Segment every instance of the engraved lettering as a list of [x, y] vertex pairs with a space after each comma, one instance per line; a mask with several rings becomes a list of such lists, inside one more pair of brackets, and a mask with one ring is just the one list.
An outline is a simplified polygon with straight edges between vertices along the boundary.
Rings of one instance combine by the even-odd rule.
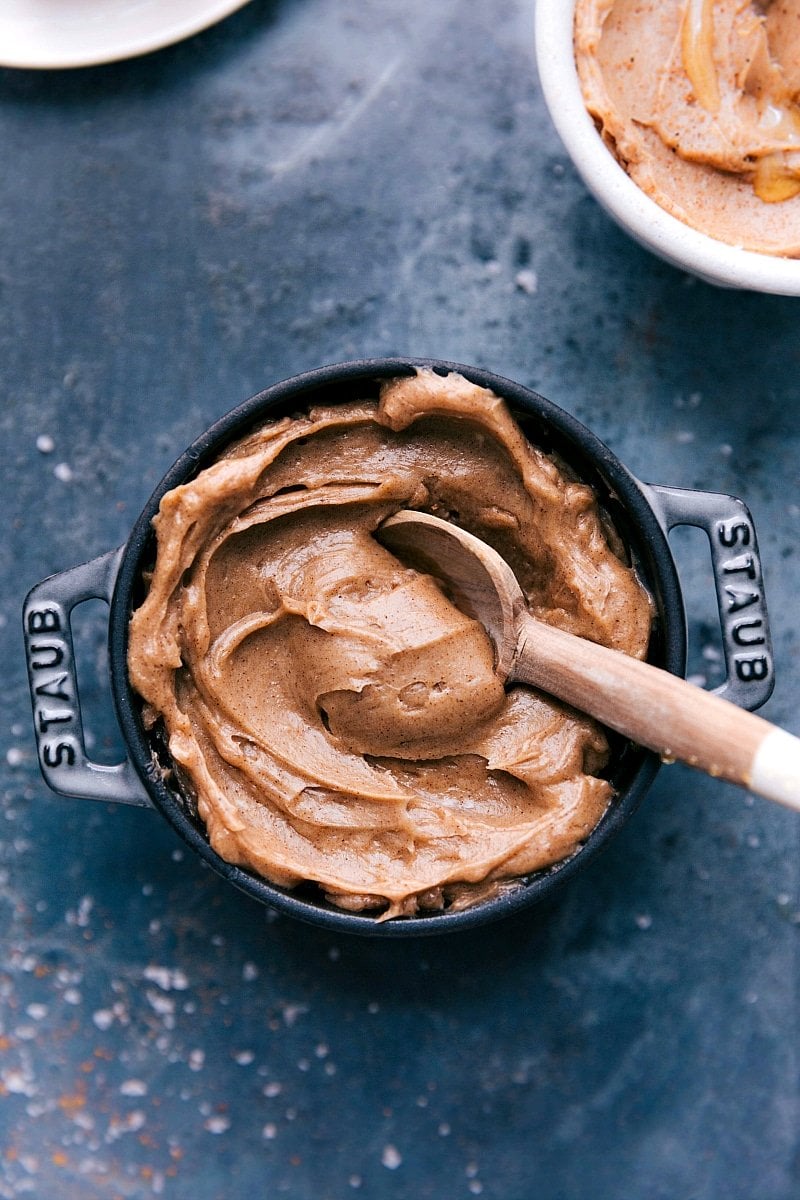
[[745, 573], [748, 579], [753, 580], [757, 579], [757, 572], [755, 560], [753, 554], [747, 554], [731, 560], [723, 564], [722, 569], [725, 574]]
[[54, 608], [32, 609], [28, 615], [27, 625], [29, 634], [34, 635], [41, 633], [57, 633], [62, 631], [59, 609]]
[[735, 662], [736, 672], [739, 679], [744, 683], [763, 681], [768, 675], [769, 671], [768, 660], [764, 655], [750, 658], [737, 658]]
[[751, 527], [746, 521], [740, 518], [731, 518], [718, 524], [718, 536], [720, 544], [731, 549], [737, 545], [748, 546], [751, 541]]
[[51, 725], [69, 722], [73, 719], [73, 713], [71, 709], [61, 710], [50, 710], [42, 708], [37, 711], [37, 723], [41, 733], [47, 733]]
[[50, 768], [65, 766], [71, 767], [75, 765], [76, 757], [75, 745], [66, 741], [61, 741], [57, 743], [45, 743], [42, 752], [42, 758], [45, 765]]
[[[733, 627], [732, 634], [733, 640], [737, 645], [747, 647], [752, 646], [763, 645], [766, 640], [762, 632], [763, 626], [763, 621], [759, 618], [751, 621], [743, 621], [738, 623]], [[756, 632], [749, 634], [748, 630]]]
[[731, 613], [736, 613], [753, 604], [760, 602], [761, 598], [759, 593], [745, 590], [729, 586], [725, 586], [725, 592], [729, 598], [728, 611]]
[[35, 689], [36, 696], [45, 696], [49, 698], [63, 701], [68, 703], [72, 698], [69, 690], [63, 687], [69, 677], [67, 673], [63, 673], [38, 685]]
[[31, 657], [31, 669], [39, 670], [57, 667], [61, 665], [64, 659], [65, 651], [63, 644], [56, 642], [39, 642], [31, 644], [31, 655], [36, 657]]

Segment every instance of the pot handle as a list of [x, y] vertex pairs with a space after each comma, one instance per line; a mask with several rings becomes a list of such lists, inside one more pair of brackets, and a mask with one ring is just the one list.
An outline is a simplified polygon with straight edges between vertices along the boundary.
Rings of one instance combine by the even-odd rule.
[[59, 794], [150, 807], [150, 802], [129, 759], [114, 765], [97, 764], [86, 755], [70, 618], [72, 610], [83, 601], [98, 598], [110, 604], [124, 548], [120, 547], [98, 558], [46, 579], [32, 588], [24, 602], [23, 617], [26, 655], [39, 762], [43, 776], [50, 788]]
[[646, 485], [645, 490], [658, 519], [666, 533], [676, 526], [689, 525], [702, 529], [708, 535], [719, 612], [726, 679], [715, 693], [751, 711], [760, 707], [771, 695], [775, 681], [770, 631], [756, 533], [750, 512], [742, 500], [728, 495], [656, 485]]

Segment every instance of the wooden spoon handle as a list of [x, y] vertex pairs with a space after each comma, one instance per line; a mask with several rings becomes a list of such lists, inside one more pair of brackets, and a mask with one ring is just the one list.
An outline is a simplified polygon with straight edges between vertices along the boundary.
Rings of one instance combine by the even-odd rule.
[[658, 668], [570, 634], [527, 616], [522, 616], [512, 678], [546, 691], [668, 759], [677, 759], [710, 774], [735, 783], [800, 811], [800, 740], [759, 717]]

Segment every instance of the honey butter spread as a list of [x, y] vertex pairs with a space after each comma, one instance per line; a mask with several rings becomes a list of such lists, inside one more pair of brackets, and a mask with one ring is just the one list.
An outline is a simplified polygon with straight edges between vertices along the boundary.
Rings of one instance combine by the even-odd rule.
[[751, 250], [787, 257], [800, 257], [800, 0], [577, 0], [574, 35], [576, 62], [586, 104], [606, 143], [636, 183], [661, 206], [687, 224], [722, 241]]
[[384, 918], [473, 903], [511, 880], [570, 856], [596, 824], [612, 798], [610, 784], [597, 776], [607, 760], [607, 740], [596, 724], [523, 685], [506, 689], [494, 672], [493, 649], [482, 626], [456, 609], [433, 579], [402, 564], [372, 535], [398, 509], [417, 508], [454, 521], [494, 546], [512, 564], [535, 617], [640, 658], [648, 646], [652, 607], [590, 490], [527, 441], [502, 400], [458, 375], [421, 372], [382, 384], [379, 401], [348, 402], [265, 423], [234, 444], [197, 477], [164, 495], [156, 518], [157, 556], [144, 601], [131, 617], [128, 662], [131, 682], [143, 699], [146, 726], [163, 721], [177, 779], [204, 821], [212, 847], [224, 858], [287, 888], [313, 883], [335, 906]]

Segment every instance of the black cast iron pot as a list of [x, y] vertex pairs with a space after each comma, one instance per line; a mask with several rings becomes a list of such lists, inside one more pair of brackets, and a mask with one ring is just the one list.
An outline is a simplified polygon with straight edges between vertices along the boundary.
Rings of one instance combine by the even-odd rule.
[[[558, 453], [585, 483], [590, 484], [627, 545], [630, 557], [655, 603], [656, 613], [649, 654], [650, 662], [683, 676], [686, 659], [686, 621], [681, 590], [667, 535], [677, 525], [697, 525], [708, 534], [720, 616], [727, 678], [717, 692], [746, 708], [756, 709], [769, 697], [773, 686], [773, 665], [756, 538], [750, 514], [741, 500], [728, 496], [640, 483], [590, 431], [568, 414], [533, 391], [480, 369], [433, 360], [385, 359], [332, 365], [273, 385], [221, 418], [190, 446], [161, 481], [122, 547], [35, 585], [24, 603], [24, 630], [39, 760], [45, 780], [58, 793], [156, 808], [197, 854], [223, 877], [259, 901], [307, 921], [333, 929], [391, 937], [445, 932], [490, 921], [542, 900], [588, 862], [636, 809], [660, 766], [657, 756], [614, 735], [608, 773], [616, 797], [581, 849], [570, 858], [525, 880], [523, 888], [466, 910], [384, 922], [332, 908], [312, 887], [284, 890], [243, 869], [228, 864], [213, 851], [189, 801], [165, 780], [166, 748], [142, 726], [139, 700], [129, 684], [126, 663], [129, 617], [143, 596], [142, 572], [154, 561], [155, 545], [151, 523], [163, 495], [211, 463], [225, 446], [257, 422], [301, 411], [311, 405], [377, 397], [379, 381], [426, 367], [444, 374], [452, 370], [506, 398], [533, 444]], [[70, 621], [74, 606], [92, 598], [106, 599], [110, 607], [109, 638], [110, 675], [117, 715], [129, 757], [115, 767], [92, 763], [85, 751]]]

